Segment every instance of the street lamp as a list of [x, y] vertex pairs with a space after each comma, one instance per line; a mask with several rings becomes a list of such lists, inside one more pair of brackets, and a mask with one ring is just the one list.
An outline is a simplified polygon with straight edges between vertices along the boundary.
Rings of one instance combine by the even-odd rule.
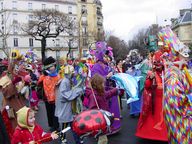
[[81, 27], [81, 21], [83, 14], [87, 11], [83, 10], [82, 9], [79, 21], [79, 58], [83, 57], [82, 56], [82, 52], [81, 41], [81, 29], [80, 31]]

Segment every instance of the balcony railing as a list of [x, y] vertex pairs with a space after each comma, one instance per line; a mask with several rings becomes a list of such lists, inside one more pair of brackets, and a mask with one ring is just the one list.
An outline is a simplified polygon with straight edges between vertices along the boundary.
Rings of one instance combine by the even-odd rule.
[[99, 21], [98, 20], [97, 25], [102, 26], [103, 26], [103, 23]]
[[102, 18], [103, 16], [102, 12], [97, 10], [97, 15], [101, 16]]

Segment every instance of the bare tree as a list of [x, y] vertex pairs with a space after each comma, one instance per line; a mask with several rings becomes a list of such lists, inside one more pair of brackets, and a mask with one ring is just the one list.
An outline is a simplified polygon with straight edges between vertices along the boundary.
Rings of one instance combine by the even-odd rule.
[[68, 16], [63, 13], [60, 12], [52, 9], [47, 9], [43, 10], [38, 10], [33, 12], [34, 18], [34, 19], [29, 22], [24, 28], [23, 26], [23, 31], [24, 31], [29, 35], [35, 38], [35, 40], [41, 41], [41, 50], [42, 60], [46, 59], [45, 58], [46, 42], [46, 40], [49, 38], [55, 38], [58, 36], [67, 29], [68, 29], [70, 25], [70, 21]]
[[66, 56], [68, 59], [71, 53], [73, 47], [74, 48], [75, 48], [75, 44], [77, 44], [79, 39], [78, 40], [77, 34], [78, 36], [79, 28], [77, 22], [71, 18], [69, 21], [69, 23], [68, 27], [65, 31], [68, 35], [68, 39], [65, 39], [65, 40], [67, 43], [68, 47], [68, 51]]
[[160, 28], [157, 24], [154, 24], [150, 26], [146, 29], [140, 29], [137, 34], [133, 37], [133, 39], [128, 41], [128, 48], [129, 50], [134, 49], [138, 49], [139, 53], [144, 57], [146, 57], [149, 50], [150, 50], [149, 45], [151, 44], [149, 44], [150, 42], [149, 37], [152, 36], [155, 38], [154, 41], [155, 42], [157, 42], [157, 38], [156, 36]]
[[9, 12], [6, 10], [2, 10], [1, 13], [2, 17], [1, 15], [1, 24], [0, 33], [0, 37], [2, 42], [2, 46], [1, 49], [7, 57], [9, 57], [10, 51], [10, 49], [8, 49], [7, 42], [8, 37], [10, 36], [11, 32], [13, 29], [13, 28], [18, 30], [19, 28], [19, 24], [15, 21], [14, 20], [11, 24], [9, 23], [8, 22], [10, 16], [10, 12]]
[[128, 48], [126, 42], [123, 40], [122, 40], [115, 36], [110, 36], [108, 39], [107, 44], [113, 48], [113, 52], [115, 60], [116, 59], [125, 59], [127, 54], [128, 54]]

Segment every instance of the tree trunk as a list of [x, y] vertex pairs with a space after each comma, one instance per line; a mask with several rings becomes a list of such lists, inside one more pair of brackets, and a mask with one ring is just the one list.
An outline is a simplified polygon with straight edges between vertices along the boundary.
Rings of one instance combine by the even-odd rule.
[[46, 38], [43, 38], [41, 41], [41, 50], [42, 62], [44, 61], [46, 57], [45, 56], [46, 42]]
[[67, 58], [71, 57], [69, 56], [71, 52], [71, 43], [70, 40], [68, 44], [69, 48], [67, 55]]

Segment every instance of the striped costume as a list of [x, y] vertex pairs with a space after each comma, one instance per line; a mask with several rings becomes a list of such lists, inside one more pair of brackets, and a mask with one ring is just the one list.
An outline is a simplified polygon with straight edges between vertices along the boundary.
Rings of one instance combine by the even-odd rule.
[[192, 144], [192, 104], [189, 99], [188, 97], [191, 93], [192, 89], [189, 84], [185, 74], [178, 68], [174, 66], [171, 66], [173, 67], [167, 69], [165, 73], [165, 85], [164, 102], [164, 106], [165, 120], [167, 125], [168, 131], [168, 135], [169, 143], [172, 144]]

